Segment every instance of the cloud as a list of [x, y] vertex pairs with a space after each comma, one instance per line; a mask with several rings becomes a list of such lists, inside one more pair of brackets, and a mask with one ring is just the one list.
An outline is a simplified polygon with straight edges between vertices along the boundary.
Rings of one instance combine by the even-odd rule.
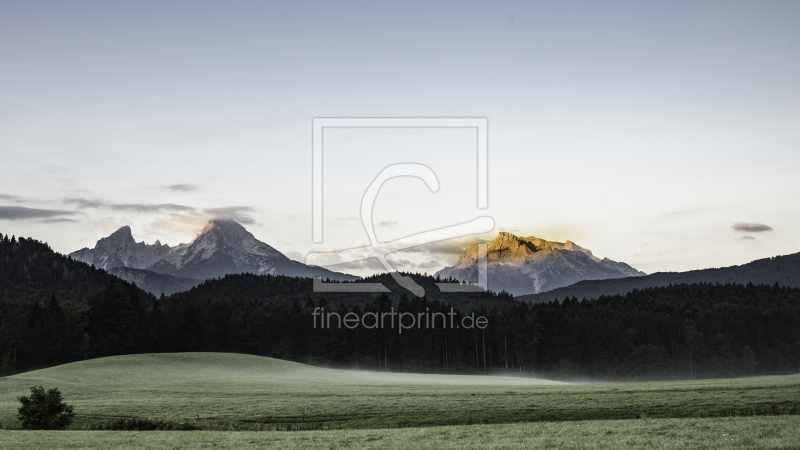
[[21, 197], [12, 195], [0, 194], [0, 200], [5, 200], [15, 202], [19, 202], [22, 200]]
[[[244, 213], [256, 211], [251, 207], [247, 206], [231, 206], [205, 209], [184, 205], [168, 203], [158, 204], [130, 203], [113, 203], [98, 199], [76, 198], [68, 197], [62, 199], [63, 203], [68, 204], [74, 204], [78, 209], [99, 208], [107, 209], [116, 211], [146, 213], [177, 212], [186, 213], [185, 216], [196, 218], [204, 216], [201, 221], [206, 222], [213, 216], [223, 216], [231, 218], [243, 224], [257, 224], [256, 220]], [[177, 219], [181, 216], [175, 216]]]
[[169, 190], [173, 191], [177, 191], [186, 192], [193, 191], [198, 189], [197, 186], [190, 184], [174, 184], [176, 185], [171, 185], [167, 187]]
[[[336, 271], [352, 271], [356, 272], [361, 271], [383, 273], [387, 271], [377, 258], [366, 258], [366, 259], [350, 262], [334, 264], [324, 266], [328, 269]], [[404, 258], [393, 258], [387, 255], [387, 258], [393, 268], [400, 271], [410, 272], [417, 271], [429, 271], [434, 268], [442, 266], [438, 261], [431, 260], [420, 263], [416, 263]], [[300, 261], [305, 262], [304, 256]]]
[[395, 221], [381, 221], [383, 222], [379, 222], [379, 225], [387, 226], [390, 225], [396, 225], [399, 223]]
[[[350, 270], [351, 271], [362, 271], [385, 272], [387, 271], [377, 258], [373, 257], [368, 250], [368, 245], [356, 236], [348, 248], [325, 248], [317, 249], [314, 253], [320, 252], [326, 254], [324, 261], [321, 265], [331, 270], [338, 271]], [[397, 270], [408, 271], [430, 269], [441, 266], [442, 264], [433, 259], [418, 263], [399, 256], [409, 249], [403, 249], [386, 255], [387, 260], [393, 268]], [[338, 252], [353, 249], [364, 249], [363, 258], [352, 261], [345, 261]], [[320, 264], [314, 259], [307, 260], [307, 255], [301, 255], [297, 252], [290, 252], [294, 255], [302, 256], [299, 261], [309, 264]]]
[[189, 206], [168, 203], [164, 204], [148, 204], [132, 203], [128, 204], [116, 203], [110, 203], [102, 200], [81, 198], [65, 198], [62, 200], [64, 204], [74, 204], [78, 209], [97, 208], [104, 208], [117, 211], [126, 211], [144, 213], [153, 213], [169, 211], [183, 211], [195, 209]]
[[386, 272], [386, 270], [377, 258], [369, 258], [351, 262], [341, 263], [329, 266], [326, 266], [327, 269], [335, 271], [356, 270], [365, 270], [377, 272]]
[[749, 232], [761, 232], [770, 231], [774, 229], [766, 224], [757, 223], [738, 222], [731, 226], [734, 231]]
[[118, 211], [128, 211], [144, 213], [148, 213], [170, 211], [183, 211], [192, 209], [194, 208], [188, 206], [175, 204], [111, 204], [107, 206], [110, 209]]
[[354, 216], [349, 216], [351, 217], [339, 217], [336, 219], [341, 220], [359, 220], [359, 218]]
[[743, 236], [739, 238], [737, 239], [739, 240], [755, 240], [756, 238], [752, 236]]
[[74, 204], [77, 208], [81, 209], [90, 208], [96, 208], [107, 205], [105, 204], [107, 203], [99, 200], [90, 200], [83, 198], [63, 198], [62, 201], [65, 204]]
[[[387, 258], [394, 268], [398, 270], [413, 272], [430, 272], [437, 268], [453, 264], [464, 249], [470, 245], [489, 242], [491, 234], [484, 235], [470, 235], [429, 243], [416, 242], [412, 239], [401, 239], [388, 244], [384, 249], [387, 253]], [[346, 249], [325, 248], [317, 249], [301, 261], [310, 264], [319, 265], [335, 271], [362, 272], [385, 272], [384, 268], [377, 258], [372, 257], [372, 251], [368, 249], [358, 250], [366, 245], [357, 239]], [[357, 259], [349, 263], [350, 259]], [[345, 255], [338, 253], [344, 251]]]
[[434, 260], [430, 260], [425, 262], [424, 262], [417, 265], [419, 267], [425, 269], [430, 269], [438, 267], [442, 266], [441, 265], [438, 261]]
[[75, 214], [78, 213], [75, 211], [54, 210], [46, 209], [38, 209], [15, 206], [0, 206], [0, 219], [8, 220], [43, 219], [48, 219]]
[[157, 219], [147, 226], [146, 233], [151, 234], [160, 234], [161, 230], [189, 236], [197, 234], [207, 223], [211, 219], [215, 217], [222, 216], [230, 218], [240, 223], [248, 225], [259, 223], [245, 213], [254, 211], [253, 207], [245, 206], [231, 206], [206, 209], [191, 209], [172, 212], [163, 217]]
[[415, 263], [407, 259], [390, 259], [389, 260], [394, 267], [398, 269], [431, 269], [442, 265], [438, 261], [432, 260], [425, 261], [421, 263]]
[[413, 252], [418, 252], [435, 254], [456, 255], [460, 255], [465, 249], [471, 245], [486, 243], [490, 242], [492, 239], [473, 235], [465, 236], [421, 245], [405, 249], [402, 251]]
[[62, 223], [79, 222], [79, 220], [66, 218], [51, 218], [49, 219], [44, 219], [39, 221], [39, 222], [48, 223]]
[[259, 224], [256, 220], [244, 213], [249, 212], [255, 212], [254, 208], [247, 206], [228, 206], [230, 207], [213, 208], [204, 210], [205, 213], [218, 216], [223, 216], [231, 218], [242, 224]]

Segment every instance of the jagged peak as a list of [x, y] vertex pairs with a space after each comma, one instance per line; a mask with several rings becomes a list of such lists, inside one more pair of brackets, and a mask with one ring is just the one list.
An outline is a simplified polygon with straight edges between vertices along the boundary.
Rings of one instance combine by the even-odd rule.
[[129, 225], [124, 225], [107, 237], [131, 237], [132, 239], [132, 231]]

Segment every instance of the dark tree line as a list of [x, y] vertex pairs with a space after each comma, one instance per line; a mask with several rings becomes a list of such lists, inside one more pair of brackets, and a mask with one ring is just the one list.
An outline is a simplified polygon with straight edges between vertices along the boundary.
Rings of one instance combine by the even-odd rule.
[[[465, 314], [487, 317], [486, 329], [442, 326], [405, 329], [401, 335], [396, 328], [339, 327], [335, 316], [328, 328], [315, 321], [314, 312], [337, 313], [341, 319], [350, 311], [359, 316], [392, 311], [419, 314], [450, 313], [451, 304], [403, 295], [396, 302], [384, 293], [363, 304], [351, 306], [308, 296], [305, 301], [262, 301], [225, 297], [205, 298], [186, 292], [154, 301], [132, 285], [118, 281], [89, 295], [84, 303], [61, 302], [53, 295], [44, 304], [7, 301], [0, 304], [0, 345], [3, 371], [8, 373], [90, 358], [132, 353], [202, 351], [247, 353], [335, 367], [441, 373], [478, 373], [515, 372], [550, 377], [587, 377], [612, 380], [688, 379], [800, 372], [800, 290], [775, 286], [691, 284], [646, 289], [619, 296], [580, 301], [575, 299], [530, 305], [522, 302], [503, 309], [474, 309]], [[454, 324], [460, 324], [465, 315], [455, 307]]]
[[[244, 274], [231, 274], [219, 279], [209, 279], [190, 289], [187, 294], [203, 299], [230, 298], [278, 303], [297, 301], [304, 304], [310, 295], [317, 301], [321, 294], [313, 294], [312, 279], [296, 277]], [[400, 273], [404, 276], [410, 277], [425, 290], [428, 300], [456, 304], [464, 310], [482, 307], [504, 309], [514, 305], [514, 297], [505, 292], [479, 292], [466, 295], [458, 293], [441, 292], [435, 283], [456, 281], [452, 279], [445, 280], [425, 275], [409, 273]], [[338, 293], [333, 292], [325, 294], [327, 301], [336, 305], [343, 304], [348, 307], [352, 307], [374, 301], [375, 295], [366, 293]], [[362, 279], [354, 283], [381, 283], [392, 291], [386, 295], [396, 304], [406, 290], [399, 286], [389, 274], [379, 274]]]

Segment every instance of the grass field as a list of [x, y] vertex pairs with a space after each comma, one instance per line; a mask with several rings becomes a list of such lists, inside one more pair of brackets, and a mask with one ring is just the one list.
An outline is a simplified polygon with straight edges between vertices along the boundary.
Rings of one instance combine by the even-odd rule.
[[[123, 355], [68, 364], [0, 379], [0, 437], [0, 448], [258, 448], [268, 445], [286, 448], [514, 448], [522, 445], [546, 448], [800, 448], [800, 376], [673, 382], [616, 384], [571, 384], [521, 377], [401, 374], [327, 369], [256, 356], [215, 353]], [[66, 401], [74, 405], [77, 416], [70, 432], [9, 431], [20, 426], [15, 417], [18, 396], [28, 393], [32, 385], [60, 388]], [[79, 431], [114, 419], [165, 418], [207, 431]]]
[[783, 450], [800, 448], [800, 416], [779, 416], [775, 417], [689, 419], [660, 419], [534, 423], [371, 430], [353, 430], [273, 432], [169, 431], [134, 432], [116, 431], [70, 431], [62, 432], [6, 431], [0, 435], [0, 448], [31, 450], [55, 448], [64, 449], [108, 449], [131, 448], [165, 449], [184, 448], [211, 449], [245, 449], [268, 448], [291, 449], [325, 449], [348, 448], [371, 449], [433, 449], [438, 450], [539, 448], [543, 449], [582, 450], [652, 449], [671, 450], [760, 449]]
[[326, 369], [258, 356], [216, 353], [183, 353], [179, 354], [131, 355], [97, 359], [59, 366], [0, 379], [0, 425], [7, 429], [19, 426], [15, 417], [18, 395], [27, 394], [30, 386], [59, 387], [67, 401], [75, 406], [77, 416], [73, 428], [80, 428], [94, 422], [117, 418], [167, 418], [213, 424], [240, 429], [280, 429], [309, 427], [355, 429], [572, 420], [599, 420], [640, 418], [701, 417], [796, 414], [800, 408], [800, 376], [772, 377], [684, 382], [571, 385], [529, 378], [443, 375], [400, 374]]

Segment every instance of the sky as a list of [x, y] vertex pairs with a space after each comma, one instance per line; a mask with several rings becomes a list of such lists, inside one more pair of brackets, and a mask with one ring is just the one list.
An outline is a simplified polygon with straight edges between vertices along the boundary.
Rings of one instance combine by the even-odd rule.
[[[130, 225], [137, 241], [177, 244], [190, 241], [212, 216], [234, 217], [258, 238], [298, 261], [309, 252], [370, 245], [359, 215], [365, 190], [383, 168], [396, 163], [423, 163], [435, 172], [441, 188], [434, 194], [421, 180], [408, 177], [387, 181], [377, 198], [372, 219], [378, 240], [392, 240], [490, 215], [496, 230], [391, 255], [400, 270], [429, 273], [454, 263], [464, 245], [489, 239], [499, 231], [577, 244], [648, 273], [722, 267], [800, 251], [800, 182], [800, 2], [745, 2], [410, 2], [7, 1], [1, 0], [0, 19], [0, 233], [37, 238], [63, 254], [90, 246], [123, 225]], [[337, 129], [325, 131], [323, 243], [312, 243], [312, 119], [316, 117], [483, 117], [489, 121], [489, 208], [476, 208], [476, 135], [472, 129]], [[376, 263], [363, 263], [344, 268], [361, 276], [380, 269]]]

